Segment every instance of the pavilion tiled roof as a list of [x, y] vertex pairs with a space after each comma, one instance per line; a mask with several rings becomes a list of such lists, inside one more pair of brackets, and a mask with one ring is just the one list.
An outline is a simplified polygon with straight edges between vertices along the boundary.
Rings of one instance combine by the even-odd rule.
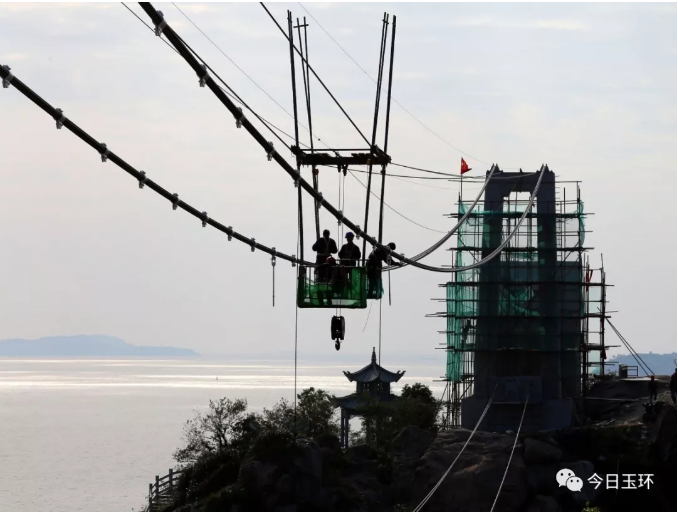
[[388, 383], [397, 382], [404, 375], [405, 371], [393, 372], [385, 369], [377, 364], [375, 350], [373, 347], [372, 359], [370, 364], [356, 372], [352, 372], [344, 371], [344, 375], [352, 382], [369, 383], [377, 381]]

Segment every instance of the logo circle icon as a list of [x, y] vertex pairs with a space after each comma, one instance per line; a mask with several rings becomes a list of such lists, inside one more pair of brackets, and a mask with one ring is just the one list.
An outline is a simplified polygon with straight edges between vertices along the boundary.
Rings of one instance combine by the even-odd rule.
[[569, 478], [575, 477], [575, 473], [569, 469], [564, 468], [557, 472], [556, 476], [556, 480], [558, 483], [559, 487], [566, 486]]
[[583, 483], [582, 479], [576, 476], [569, 477], [566, 483], [566, 486], [570, 491], [575, 492], [579, 492], [581, 491], [583, 487]]

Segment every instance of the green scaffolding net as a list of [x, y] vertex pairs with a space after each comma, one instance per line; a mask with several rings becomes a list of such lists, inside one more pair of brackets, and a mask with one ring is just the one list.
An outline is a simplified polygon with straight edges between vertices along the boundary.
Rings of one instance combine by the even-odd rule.
[[338, 308], [359, 309], [366, 308], [367, 299], [380, 299], [383, 295], [383, 288], [381, 278], [370, 280], [365, 267], [349, 267], [337, 266], [325, 271], [314, 268], [306, 268], [300, 269], [297, 291], [297, 303], [300, 308]]
[[[477, 268], [455, 273], [453, 280], [446, 285], [447, 321], [447, 379], [459, 383], [470, 370], [470, 355], [484, 339], [478, 339], [475, 328], [480, 317], [485, 318], [483, 326], [494, 325], [502, 338], [502, 346], [525, 350], [550, 350], [554, 340], [548, 339], [543, 324], [552, 322], [538, 319], [544, 315], [566, 319], [555, 321], [559, 347], [576, 350], [578, 346], [581, 319], [584, 315], [582, 263], [581, 254], [585, 238], [583, 202], [578, 200], [569, 202], [558, 202], [552, 214], [540, 214], [534, 210], [528, 213], [509, 244], [493, 262], [491, 272], [483, 273]], [[484, 210], [478, 204], [458, 230], [455, 266], [460, 267], [478, 262], [486, 252], [512, 232], [528, 205], [528, 201], [505, 201], [501, 210]], [[552, 309], [546, 308], [545, 282], [553, 283], [549, 300], [555, 303]], [[459, 202], [458, 218], [467, 213], [470, 203]], [[482, 286], [492, 291], [481, 300], [480, 291]], [[544, 230], [550, 230], [551, 237], [544, 237]]]

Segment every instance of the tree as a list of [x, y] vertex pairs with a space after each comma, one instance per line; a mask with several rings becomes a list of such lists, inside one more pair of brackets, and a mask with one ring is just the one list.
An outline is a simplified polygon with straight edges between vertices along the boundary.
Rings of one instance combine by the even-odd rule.
[[193, 464], [203, 456], [220, 452], [236, 447], [249, 429], [248, 422], [251, 418], [247, 413], [247, 402], [243, 399], [230, 400], [225, 397], [216, 401], [210, 400], [207, 412], [203, 413], [196, 411], [193, 419], [186, 422], [183, 435], [185, 446], [176, 450], [174, 456], [175, 460], [181, 464]]
[[402, 427], [409, 425], [415, 425], [422, 429], [430, 431], [437, 431], [438, 427], [438, 416], [442, 407], [441, 401], [435, 399], [429, 387], [420, 383], [416, 383], [410, 386], [406, 384], [402, 389], [400, 403], [396, 409], [394, 422]]
[[302, 391], [298, 396], [298, 409], [297, 413], [298, 417], [302, 422], [303, 431], [305, 435], [312, 438], [324, 434], [328, 434], [339, 435], [339, 430], [336, 409], [329, 394], [323, 390], [311, 387]]
[[375, 442], [380, 446], [390, 441], [404, 428], [413, 425], [425, 430], [435, 432], [438, 428], [438, 416], [443, 404], [434, 398], [432, 392], [426, 385], [416, 383], [403, 387], [400, 397], [393, 401], [381, 402], [368, 395], [362, 396], [363, 404], [359, 412], [363, 419], [361, 431], [357, 436], [369, 443]]

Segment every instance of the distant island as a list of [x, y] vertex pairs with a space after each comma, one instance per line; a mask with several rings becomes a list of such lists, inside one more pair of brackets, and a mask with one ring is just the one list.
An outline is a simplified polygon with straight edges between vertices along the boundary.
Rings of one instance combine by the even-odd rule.
[[200, 355], [190, 349], [161, 346], [137, 346], [127, 343], [121, 339], [104, 335], [79, 335], [75, 336], [60, 336], [46, 337], [35, 340], [18, 339], [0, 340], [0, 357], [196, 357]]

